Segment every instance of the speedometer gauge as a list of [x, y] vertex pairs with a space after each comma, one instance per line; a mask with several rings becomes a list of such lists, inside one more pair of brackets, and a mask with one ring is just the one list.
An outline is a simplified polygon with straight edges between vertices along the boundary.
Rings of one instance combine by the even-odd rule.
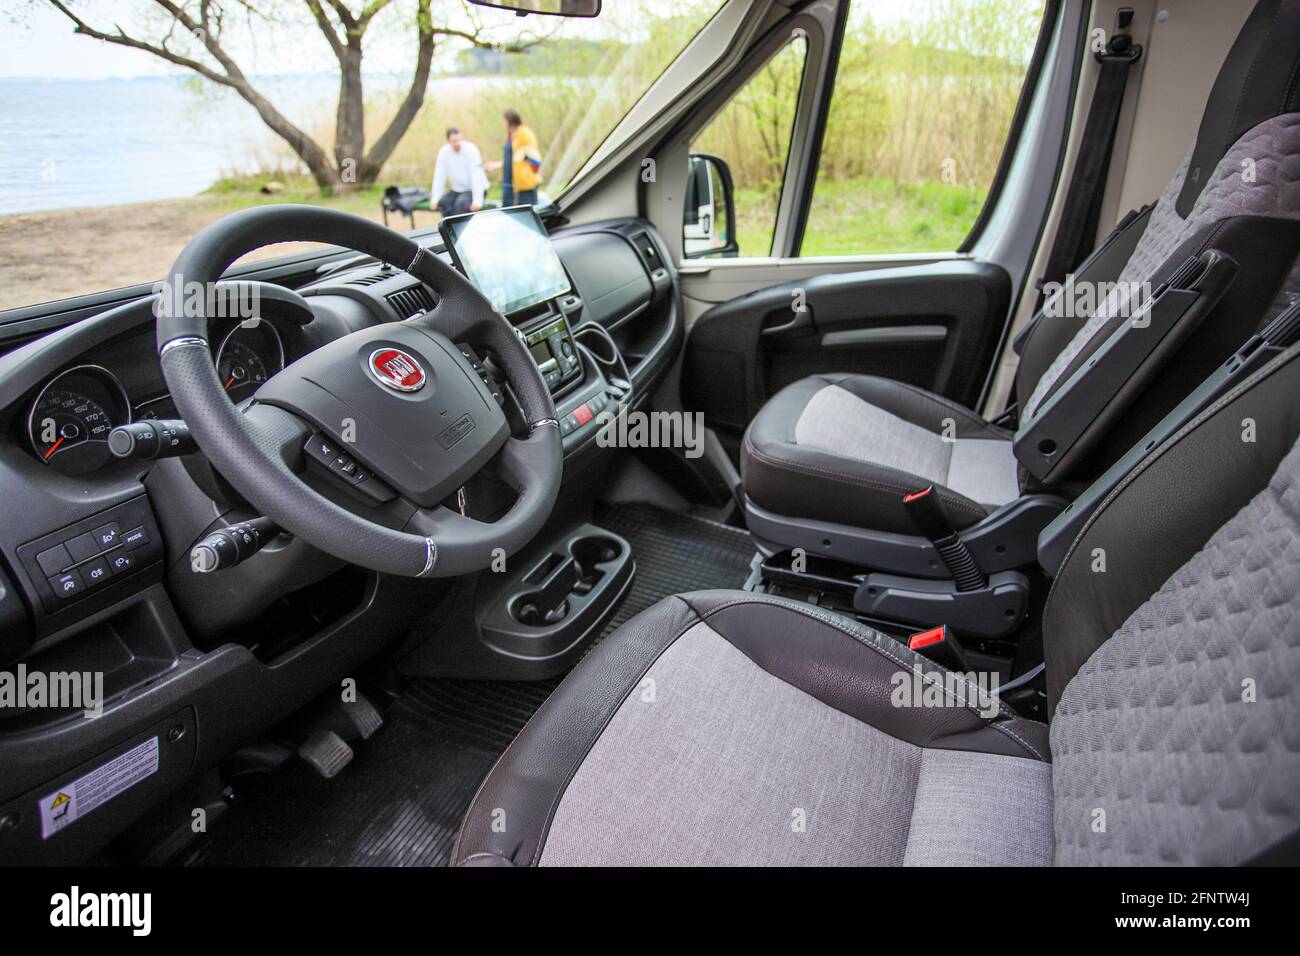
[[28, 419], [28, 435], [32, 450], [41, 461], [63, 474], [76, 475], [87, 473], [101, 467], [113, 458], [106, 441], [113, 427], [130, 422], [129, 402], [118, 379], [101, 366], [87, 365], [67, 370], [50, 381], [35, 398]]
[[226, 335], [217, 351], [216, 360], [217, 373], [228, 395], [233, 402], [238, 403], [249, 397], [264, 383], [284, 367], [284, 351], [282, 341], [274, 326], [264, 320], [251, 320], [237, 326]]

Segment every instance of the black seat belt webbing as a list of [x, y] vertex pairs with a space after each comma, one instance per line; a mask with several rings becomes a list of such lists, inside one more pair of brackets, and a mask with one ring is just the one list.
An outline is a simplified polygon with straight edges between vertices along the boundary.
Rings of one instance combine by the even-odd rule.
[[1078, 157], [1063, 208], [1061, 222], [1042, 277], [1039, 282], [1040, 296], [1036, 311], [1042, 307], [1042, 286], [1048, 282], [1062, 283], [1070, 272], [1083, 261], [1097, 232], [1105, 186], [1130, 68], [1142, 56], [1142, 46], [1133, 43], [1127, 31], [1133, 15], [1132, 8], [1119, 10], [1116, 29], [1108, 40], [1105, 52], [1094, 53], [1101, 65], [1080, 146]]

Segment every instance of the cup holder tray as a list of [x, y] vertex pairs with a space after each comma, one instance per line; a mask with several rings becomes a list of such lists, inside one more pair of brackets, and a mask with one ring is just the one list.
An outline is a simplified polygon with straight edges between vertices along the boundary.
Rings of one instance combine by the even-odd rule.
[[491, 646], [504, 653], [536, 659], [551, 657], [589, 639], [612, 615], [628, 590], [635, 567], [627, 540], [592, 525], [584, 525], [559, 540], [539, 557], [534, 553], [526, 565], [527, 569], [492, 605], [481, 624], [482, 637]]

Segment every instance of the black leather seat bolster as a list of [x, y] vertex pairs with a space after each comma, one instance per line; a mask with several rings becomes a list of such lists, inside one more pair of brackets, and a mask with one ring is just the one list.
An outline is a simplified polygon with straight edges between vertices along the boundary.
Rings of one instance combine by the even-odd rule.
[[1045, 725], [1022, 718], [1003, 706], [993, 718], [982, 717], [972, 696], [969, 708], [950, 697], [943, 707], [898, 707], [890, 700], [900, 673], [910, 673], [917, 667], [923, 675], [943, 676], [947, 670], [908, 649], [903, 643], [872, 628], [807, 605], [746, 592], [712, 591], [681, 595], [707, 624], [759, 667], [831, 707], [896, 737], [923, 747], [990, 753], [1049, 760]]
[[[874, 376], [843, 374], [822, 374], [803, 379], [781, 390], [766, 403], [747, 430], [741, 447], [741, 470], [746, 493], [757, 505], [782, 515], [859, 526], [892, 533], [915, 534], [915, 527], [902, 507], [901, 496], [932, 482], [901, 470], [865, 460], [852, 459], [796, 444], [795, 427], [812, 397], [827, 386], [838, 385], [871, 405], [936, 434], [942, 434], [945, 419], [953, 420], [956, 438], [1009, 439], [1008, 431], [989, 424], [971, 410], [914, 386]], [[940, 484], [935, 487], [948, 518], [958, 528], [968, 527], [987, 516], [988, 508]], [[868, 458], [872, 449], [863, 449]]]
[[634, 690], [659, 656], [688, 629], [703, 621], [763, 669], [831, 706], [891, 735], [926, 747], [1002, 754], [1048, 760], [1047, 728], [1002, 708], [992, 718], [981, 716], [974, 691], [963, 701], [952, 699], [943, 707], [895, 707], [890, 700], [898, 679], [918, 666], [923, 674], [943, 676], [944, 670], [881, 633], [802, 605], [740, 591], [703, 591], [667, 598], [633, 618], [619, 630], [618, 639], [605, 641], [588, 655], [545, 703], [498, 762], [473, 801], [452, 856], [457, 865], [536, 865], [552, 818], [567, 785], [626, 697]]

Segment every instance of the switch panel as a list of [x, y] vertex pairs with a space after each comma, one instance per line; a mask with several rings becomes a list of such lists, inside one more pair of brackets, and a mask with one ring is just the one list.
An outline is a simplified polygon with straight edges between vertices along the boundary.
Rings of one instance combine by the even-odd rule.
[[160, 537], [146, 498], [141, 496], [21, 546], [18, 550], [19, 559], [34, 584], [46, 611], [56, 614], [133, 576], [137, 571], [160, 562], [163, 556]]

